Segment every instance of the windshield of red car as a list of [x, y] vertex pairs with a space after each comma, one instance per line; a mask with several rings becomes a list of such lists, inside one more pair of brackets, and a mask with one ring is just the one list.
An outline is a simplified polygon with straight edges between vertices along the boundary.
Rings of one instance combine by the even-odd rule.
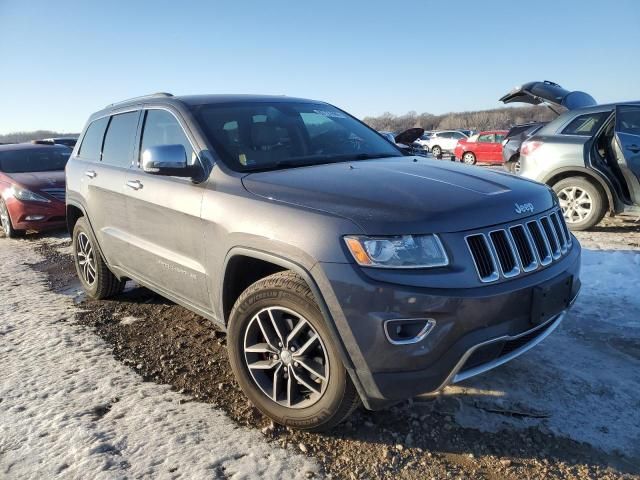
[[45, 171], [59, 171], [64, 170], [71, 152], [71, 150], [64, 148], [32, 148], [28, 149], [20, 149], [0, 151], [0, 171], [6, 173], [42, 172]]

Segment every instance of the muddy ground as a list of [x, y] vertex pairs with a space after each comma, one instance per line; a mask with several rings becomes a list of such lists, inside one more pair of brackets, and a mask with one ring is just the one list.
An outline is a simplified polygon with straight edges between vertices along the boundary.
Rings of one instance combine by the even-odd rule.
[[[450, 478], [581, 478], [640, 478], [640, 460], [606, 453], [587, 445], [533, 427], [526, 429], [505, 429], [493, 434], [459, 426], [454, 420], [455, 400], [444, 396], [416, 399], [379, 412], [370, 412], [360, 409], [346, 422], [329, 433], [319, 434], [299, 433], [274, 425], [249, 403], [234, 381], [227, 359], [225, 336], [208, 321], [146, 289], [129, 284], [126, 292], [114, 299], [102, 301], [85, 301], [80, 293], [66, 238], [59, 233], [54, 243], [41, 236], [29, 238], [46, 260], [33, 267], [47, 274], [51, 289], [75, 297], [80, 308], [75, 320], [91, 329], [113, 348], [113, 355], [148, 381], [167, 384], [184, 395], [184, 402], [205, 402], [223, 410], [240, 425], [248, 425], [260, 430], [275, 447], [296, 449], [316, 459], [322, 467], [323, 476], [337, 478], [405, 478], [409, 479]], [[590, 248], [610, 248], [612, 242], [620, 248], [640, 249], [640, 225], [629, 217], [607, 220], [594, 232], [579, 235], [581, 242]], [[514, 417], [531, 413], [502, 412]]]

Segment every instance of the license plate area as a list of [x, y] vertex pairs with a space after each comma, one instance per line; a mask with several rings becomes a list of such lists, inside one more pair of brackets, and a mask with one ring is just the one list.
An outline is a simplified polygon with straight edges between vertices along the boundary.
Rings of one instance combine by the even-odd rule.
[[573, 284], [573, 276], [568, 276], [560, 280], [554, 280], [534, 287], [532, 299], [531, 318], [531, 323], [538, 325], [545, 322], [567, 308], [570, 303]]

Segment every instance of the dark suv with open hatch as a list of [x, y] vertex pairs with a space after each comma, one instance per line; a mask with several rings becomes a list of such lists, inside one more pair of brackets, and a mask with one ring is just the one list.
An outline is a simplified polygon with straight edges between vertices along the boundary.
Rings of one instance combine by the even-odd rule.
[[548, 187], [504, 173], [406, 155], [373, 130], [340, 109], [323, 102], [276, 96], [211, 95], [175, 97], [169, 94], [156, 94], [111, 105], [91, 116], [67, 164], [67, 216], [78, 275], [89, 297], [100, 299], [119, 294], [129, 278], [207, 318], [226, 331], [230, 363], [242, 390], [259, 409], [279, 423], [308, 430], [327, 429], [346, 418], [361, 401], [368, 409], [378, 409], [421, 393], [432, 392], [505, 363], [538, 343], [556, 328], [579, 291], [580, 245], [567, 229], [555, 195]]

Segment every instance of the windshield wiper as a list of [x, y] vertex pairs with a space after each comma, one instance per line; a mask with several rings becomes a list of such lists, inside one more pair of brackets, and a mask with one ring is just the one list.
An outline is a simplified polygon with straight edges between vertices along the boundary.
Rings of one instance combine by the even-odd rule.
[[395, 157], [399, 155], [388, 153], [362, 153], [360, 154], [344, 154], [331, 156], [319, 155], [300, 157], [294, 157], [280, 160], [273, 164], [257, 169], [252, 169], [249, 171], [266, 171], [287, 168], [291, 168], [326, 164], [353, 161]]

